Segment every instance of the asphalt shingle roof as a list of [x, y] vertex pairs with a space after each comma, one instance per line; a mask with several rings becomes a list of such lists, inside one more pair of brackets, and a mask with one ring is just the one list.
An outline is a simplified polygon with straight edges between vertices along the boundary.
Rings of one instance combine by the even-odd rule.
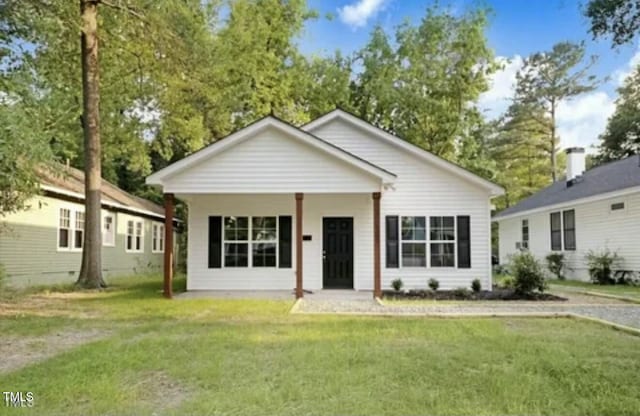
[[640, 186], [640, 155], [634, 155], [621, 160], [612, 162], [590, 169], [583, 174], [580, 180], [568, 188], [565, 180], [558, 181], [516, 204], [503, 210], [494, 216], [494, 220], [505, 216], [562, 203], [607, 193], [632, 187]]

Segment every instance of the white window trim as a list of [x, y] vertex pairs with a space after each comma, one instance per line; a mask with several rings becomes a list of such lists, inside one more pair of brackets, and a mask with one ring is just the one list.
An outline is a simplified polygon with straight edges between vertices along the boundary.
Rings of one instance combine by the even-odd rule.
[[[450, 269], [457, 269], [458, 261], [458, 253], [457, 246], [458, 248], [457, 229], [457, 215], [452, 215], [449, 214], [445, 215], [434, 215], [427, 217], [429, 218], [428, 229], [430, 230], [431, 227], [430, 220], [433, 217], [437, 218], [452, 217], [453, 219], [453, 240], [430, 240], [430, 232], [429, 233], [428, 248], [427, 252], [428, 254], [428, 258], [429, 268], [437, 270]], [[432, 266], [431, 261], [431, 243], [436, 244], [453, 244], [453, 257], [454, 259], [453, 266]]]
[[[557, 211], [551, 211], [549, 214], [549, 248], [551, 252], [558, 252], [562, 253], [566, 252], [573, 253], [577, 251], [578, 244], [577, 237], [577, 218], [576, 209], [572, 207], [568, 207], [565, 209], [561, 209]], [[574, 228], [573, 228], [575, 244], [575, 249], [565, 249], [565, 237], [564, 216], [564, 212], [573, 210], [574, 214]], [[560, 222], [560, 239], [561, 245], [560, 249], [552, 249], [551, 232], [551, 214], [559, 212]], [[626, 203], [625, 208], [626, 210]]]
[[[151, 245], [152, 253], [163, 253], [164, 249], [165, 231], [164, 224], [157, 223], [153, 223], [152, 226]], [[155, 239], [158, 247], [154, 249], [154, 237]]]
[[[116, 215], [110, 212], [103, 215], [102, 220], [102, 245], [106, 247], [116, 247], [117, 232]], [[107, 242], [105, 239], [106, 235], [104, 226], [106, 222], [106, 218], [112, 218], [112, 234], [111, 241]]]
[[[428, 242], [428, 235], [429, 231], [428, 216], [420, 215], [401, 215], [398, 222], [399, 250], [399, 262], [400, 268], [409, 269], [415, 269], [422, 270], [429, 267], [429, 260], [430, 256]], [[425, 224], [425, 240], [404, 240], [402, 237], [402, 219], [408, 217], [413, 217], [411, 218], [419, 217], [424, 218]], [[425, 245], [425, 266], [405, 266], [402, 251], [404, 243], [421, 243]]]
[[[84, 213], [84, 209], [71, 205], [60, 205], [57, 209], [58, 214], [57, 214], [56, 237], [56, 251], [59, 252], [76, 252], [74, 253], [82, 252], [83, 248], [76, 248], [75, 245], [76, 217], [76, 212]], [[69, 234], [68, 239], [69, 247], [60, 247], [60, 241], [59, 237], [61, 228], [60, 226], [61, 212], [62, 209], [65, 209], [69, 211], [69, 228], [68, 226]], [[85, 227], [83, 231], [83, 237], [86, 230], [86, 215], [85, 217]]]
[[[144, 221], [138, 219], [134, 220], [128, 219], [126, 222], [126, 228], [124, 238], [124, 247], [126, 253], [144, 253], [145, 249], [144, 242], [144, 237], [145, 233], [144, 226]], [[141, 247], [139, 250], [135, 248], [136, 234], [137, 224], [142, 224], [141, 229]], [[133, 234], [131, 234], [132, 238], [132, 249], [127, 249], [127, 240], [129, 233], [128, 226], [129, 222], [133, 222]]]
[[[279, 215], [226, 215], [222, 217], [222, 233], [221, 256], [221, 267], [224, 269], [228, 269], [233, 270], [238, 269], [242, 270], [251, 268], [252, 269], [278, 269], [279, 261]], [[252, 235], [253, 231], [253, 218], [257, 217], [274, 217], [276, 221], [276, 231], [274, 240], [261, 240], [257, 241], [253, 239]], [[253, 244], [260, 244], [262, 243], [270, 243], [275, 244], [275, 266], [253, 266]], [[247, 244], [247, 267], [240, 267], [226, 266], [225, 257], [225, 244]], [[227, 240], [225, 227], [226, 219], [231, 217], [245, 217], [248, 219], [247, 236], [247, 240]]]

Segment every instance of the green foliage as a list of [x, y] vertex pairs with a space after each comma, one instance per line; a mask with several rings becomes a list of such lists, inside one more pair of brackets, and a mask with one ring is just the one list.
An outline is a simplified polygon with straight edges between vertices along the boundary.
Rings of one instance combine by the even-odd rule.
[[428, 282], [428, 286], [431, 290], [436, 291], [437, 291], [440, 285], [438, 280], [434, 278], [430, 278]]
[[2, 263], [0, 263], [0, 291], [1, 291], [5, 288], [6, 284], [7, 276], [6, 271]]
[[515, 279], [513, 276], [509, 275], [503, 275], [496, 279], [496, 283], [499, 288], [507, 289], [511, 289], [515, 288]]
[[609, 118], [605, 132], [599, 137], [600, 141], [598, 158], [598, 162], [603, 162], [621, 159], [633, 155], [640, 154], [640, 113], [637, 108], [640, 108], [640, 66], [636, 66], [633, 71], [618, 90], [618, 97], [616, 100], [616, 108], [614, 114]]
[[563, 253], [551, 253], [546, 256], [547, 267], [551, 273], [553, 273], [560, 281], [565, 279], [564, 273], [565, 265], [565, 258]]
[[636, 0], [590, 0], [584, 10], [584, 14], [590, 21], [591, 26], [590, 31], [595, 38], [606, 36], [611, 36], [613, 46], [619, 46], [631, 42], [640, 28], [640, 1]]
[[391, 283], [392, 288], [397, 292], [400, 292], [404, 285], [402, 279], [398, 278], [396, 279], [394, 279]]
[[454, 289], [453, 289], [451, 293], [456, 299], [460, 299], [464, 300], [465, 299], [469, 299], [471, 296], [469, 289], [463, 287], [459, 287]]
[[474, 293], [477, 293], [481, 291], [482, 287], [480, 279], [474, 279], [471, 284], [471, 288]]
[[520, 294], [528, 295], [537, 290], [543, 292], [545, 288], [545, 284], [544, 273], [541, 265], [537, 259], [529, 252], [521, 252], [510, 257], [510, 269], [515, 279], [514, 284], [515, 291]]
[[556, 154], [559, 142], [556, 130], [556, 114], [558, 106], [562, 101], [593, 90], [599, 83], [595, 76], [588, 74], [596, 61], [596, 56], [589, 57], [588, 61], [583, 65], [585, 57], [585, 47], [584, 43], [577, 44], [568, 42], [561, 42], [554, 45], [550, 51], [534, 53], [526, 59], [522, 68], [518, 71], [517, 77], [515, 101], [519, 106], [524, 106], [543, 132], [546, 138], [545, 150], [551, 162], [551, 177], [554, 182], [557, 178]]
[[586, 254], [585, 258], [587, 262], [590, 277], [592, 282], [605, 285], [608, 284], [615, 284], [615, 280], [613, 277], [613, 273], [615, 268], [619, 267], [623, 260], [616, 252], [612, 252], [607, 248], [599, 251], [595, 251], [591, 250]]

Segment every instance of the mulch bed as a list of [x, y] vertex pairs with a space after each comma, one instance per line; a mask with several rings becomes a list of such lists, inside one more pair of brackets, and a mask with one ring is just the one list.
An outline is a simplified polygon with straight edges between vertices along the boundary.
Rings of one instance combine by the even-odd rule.
[[418, 300], [422, 299], [433, 300], [460, 300], [479, 301], [494, 300], [515, 301], [519, 300], [534, 301], [565, 301], [568, 299], [547, 293], [518, 294], [512, 289], [495, 288], [491, 291], [472, 292], [472, 291], [463, 292], [459, 290], [440, 290], [436, 291], [428, 290], [410, 290], [406, 292], [383, 291], [383, 297], [387, 299], [402, 300]]

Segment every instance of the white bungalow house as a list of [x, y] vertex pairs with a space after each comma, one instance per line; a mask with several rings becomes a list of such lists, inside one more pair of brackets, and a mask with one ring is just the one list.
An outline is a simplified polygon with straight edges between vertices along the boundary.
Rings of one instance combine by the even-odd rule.
[[585, 172], [585, 154], [582, 148], [567, 149], [567, 171], [566, 180], [558, 181], [519, 203], [502, 211], [493, 218], [499, 225], [499, 246], [500, 262], [506, 264], [510, 255], [524, 249], [541, 259], [553, 252], [564, 253], [568, 268], [567, 277], [579, 280], [589, 280], [585, 255], [591, 250], [598, 252], [605, 249], [615, 252], [624, 259], [619, 269], [640, 274], [640, 156], [634, 156], [599, 166]]
[[299, 128], [271, 116], [266, 117], [149, 176], [146, 183], [163, 187], [167, 210], [171, 211], [174, 195], [188, 203], [188, 229], [187, 290], [288, 290], [295, 287], [298, 298], [307, 290], [344, 288], [374, 292], [375, 297], [396, 278], [401, 278], [407, 288], [425, 288], [430, 278], [438, 279], [442, 288], [469, 287], [472, 280], [478, 278], [486, 289], [491, 287], [490, 238], [490, 199], [504, 192], [502, 188], [341, 110], [335, 110]]

